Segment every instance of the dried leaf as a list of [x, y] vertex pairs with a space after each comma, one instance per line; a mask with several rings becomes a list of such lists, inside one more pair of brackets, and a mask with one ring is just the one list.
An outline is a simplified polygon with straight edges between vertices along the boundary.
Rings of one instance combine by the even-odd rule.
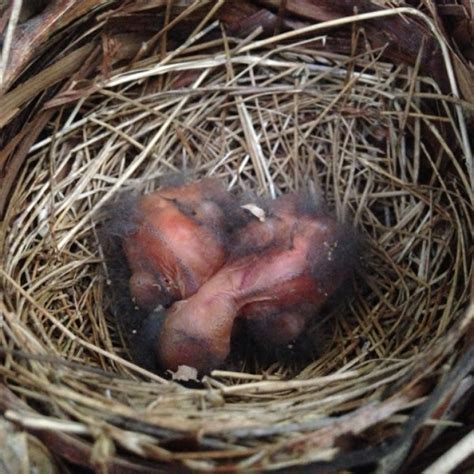
[[474, 71], [469, 69], [461, 60], [456, 54], [453, 54], [453, 66], [456, 76], [459, 85], [460, 91], [465, 100], [474, 105]]
[[226, 25], [230, 34], [235, 34], [241, 37], [245, 37], [257, 28], [262, 28], [265, 34], [272, 34], [278, 22], [278, 17], [270, 11], [264, 8], [260, 8], [253, 3], [248, 1], [242, 1], [238, 2], [226, 2], [217, 14], [217, 18]]
[[45, 474], [58, 474], [58, 469], [56, 464], [49, 451], [40, 440], [24, 431], [20, 431], [14, 424], [2, 417], [0, 420], [0, 473], [9, 473], [28, 474], [34, 472]]
[[29, 467], [28, 452], [26, 433], [17, 431], [14, 425], [2, 418], [0, 418], [0, 468], [1, 472], [9, 472], [23, 474], [28, 474], [30, 471]]
[[51, 454], [44, 444], [35, 437], [31, 435], [27, 435], [28, 451], [30, 466], [30, 474], [35, 472], [43, 474], [59, 474], [59, 470]]
[[44, 69], [35, 76], [21, 84], [10, 92], [0, 98], [0, 108], [1, 112], [0, 119], [0, 128], [6, 125], [17, 112], [24, 103], [32, 99], [35, 95], [56, 83], [72, 75], [77, 69], [77, 64], [85, 60], [92, 52], [94, 45], [89, 43], [69, 54], [49, 67]]
[[[424, 45], [420, 66], [422, 71], [433, 76], [439, 83], [443, 83], [446, 77], [443, 61], [438, 42], [428, 30], [425, 24], [411, 16], [402, 16], [398, 15], [378, 19], [374, 21], [366, 21], [358, 24], [359, 28], [364, 28], [371, 43], [374, 48], [385, 48], [383, 55], [396, 64], [402, 62], [412, 65], [416, 62], [420, 49]], [[293, 16], [309, 20], [311, 23], [329, 21], [359, 13], [365, 13], [381, 11], [391, 9], [391, 6], [382, 7], [368, 0], [336, 2], [325, 0], [316, 1], [312, 0], [286, 0], [284, 9], [285, 17], [289, 19]], [[277, 9], [280, 5], [280, 0], [261, 0], [263, 5]], [[336, 52], [342, 52], [335, 49], [330, 49]]]
[[11, 12], [12, 6], [11, 4], [7, 5], [4, 5], [1, 1], [0, 3], [0, 8], [1, 12], [0, 21], [0, 34], [3, 34], [5, 30], [9, 20]]
[[3, 88], [7, 89], [15, 80], [32, 59], [38, 55], [38, 51], [46, 44], [49, 38], [69, 24], [78, 19], [84, 19], [87, 14], [99, 7], [111, 2], [111, 0], [86, 0], [79, 2], [72, 0], [57, 0], [52, 2], [41, 14], [36, 16], [31, 20], [26, 22], [19, 26], [15, 32], [9, 58], [9, 62], [5, 71]]

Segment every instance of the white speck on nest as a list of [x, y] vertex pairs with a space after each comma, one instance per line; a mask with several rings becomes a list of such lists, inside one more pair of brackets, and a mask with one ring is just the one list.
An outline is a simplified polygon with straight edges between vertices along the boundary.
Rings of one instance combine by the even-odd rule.
[[265, 212], [263, 209], [254, 204], [250, 203], [251, 204], [242, 205], [241, 207], [246, 210], [247, 210], [257, 218], [260, 222], [264, 222], [266, 217]]
[[199, 381], [198, 376], [198, 372], [196, 368], [185, 365], [179, 365], [178, 368], [176, 372], [169, 371], [171, 372], [173, 381], [174, 380], [184, 381], [188, 381], [192, 380], [195, 381]]

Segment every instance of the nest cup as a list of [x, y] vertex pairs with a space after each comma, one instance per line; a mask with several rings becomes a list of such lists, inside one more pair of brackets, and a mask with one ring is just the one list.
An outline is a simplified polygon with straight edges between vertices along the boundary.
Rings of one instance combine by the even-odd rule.
[[[162, 52], [108, 69], [106, 74], [68, 94], [56, 95], [49, 105], [57, 110], [29, 150], [10, 187], [2, 228], [0, 371], [3, 383], [1, 402], [6, 417], [34, 434], [62, 459], [105, 470], [148, 472], [172, 469], [209, 470], [253, 470], [357, 465], [357, 453], [365, 452], [370, 460], [385, 459], [389, 449], [404, 448], [403, 460], [419, 428], [461, 383], [469, 353], [464, 338], [473, 315], [468, 309], [472, 251], [472, 201], [466, 160], [470, 152], [463, 134], [464, 123], [458, 105], [433, 79], [421, 75], [417, 67], [395, 66], [382, 57], [383, 48], [372, 48], [355, 26], [353, 55], [331, 53], [319, 31], [294, 31], [264, 38], [252, 33], [243, 39], [227, 34], [210, 15], [192, 16], [193, 28], [179, 30], [179, 9], [161, 13], [178, 25], [160, 36]], [[230, 370], [216, 370], [193, 389], [133, 365], [114, 323], [108, 300], [110, 280], [96, 232], [104, 209], [122, 190], [156, 190], [163, 176], [182, 172], [197, 177], [216, 176], [232, 189], [272, 197], [310, 187], [324, 198], [340, 220], [354, 223], [367, 245], [363, 259], [364, 277], [355, 281], [353, 294], [348, 303], [327, 314], [334, 323], [321, 337], [318, 318], [308, 330], [323, 348], [319, 356], [303, 362], [260, 363], [249, 348]]]

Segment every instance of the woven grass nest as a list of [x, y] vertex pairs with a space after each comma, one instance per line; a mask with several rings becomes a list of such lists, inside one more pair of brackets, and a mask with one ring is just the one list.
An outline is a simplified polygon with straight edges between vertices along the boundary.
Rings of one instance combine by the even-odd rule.
[[[88, 9], [55, 36], [51, 48], [60, 59], [47, 61], [47, 48], [39, 48], [24, 76], [13, 77], [4, 94], [2, 110], [19, 106], [3, 116], [4, 135], [2, 160], [9, 159], [2, 185], [4, 212], [1, 230], [0, 406], [9, 429], [28, 433], [30, 457], [32, 439], [47, 446], [48, 472], [66, 472], [72, 462], [103, 472], [133, 472], [303, 470], [314, 472], [350, 469], [359, 465], [393, 473], [405, 466], [447, 427], [472, 385], [467, 373], [472, 367], [472, 226], [471, 155], [465, 116], [474, 109], [460, 97], [452, 60], [442, 37], [429, 18], [415, 9], [379, 10], [317, 23], [295, 19], [284, 24], [277, 8], [246, 15], [266, 28], [232, 27], [223, 2], [154, 2], [146, 7], [125, 2], [103, 2], [109, 10]], [[363, 276], [354, 282], [353, 296], [333, 313], [318, 356], [304, 363], [261, 364], [249, 350], [233, 370], [217, 370], [193, 388], [146, 371], [132, 363], [109, 310], [109, 279], [97, 233], [104, 206], [126, 189], [154, 190], [163, 176], [181, 172], [197, 177], [216, 176], [230, 188], [273, 197], [310, 186], [322, 193], [339, 219], [352, 221], [367, 243]], [[364, 27], [388, 18], [410, 22], [415, 17], [432, 32], [431, 40], [437, 45], [444, 84], [424, 71], [421, 52], [409, 65], [395, 62], [385, 46], [373, 46]], [[147, 13], [162, 22], [145, 51], [137, 39], [124, 53], [103, 25]], [[348, 35], [350, 49], [343, 53], [333, 46], [342, 28]], [[269, 35], [261, 12], [274, 16], [277, 26]], [[30, 77], [29, 90], [26, 100], [18, 91]], [[100, 53], [84, 40], [99, 37]], [[320, 345], [317, 320], [310, 330]]]

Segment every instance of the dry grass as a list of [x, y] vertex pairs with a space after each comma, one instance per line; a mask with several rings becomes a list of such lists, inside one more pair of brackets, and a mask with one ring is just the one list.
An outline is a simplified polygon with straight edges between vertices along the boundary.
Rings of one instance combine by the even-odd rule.
[[[0, 373], [10, 389], [36, 410], [9, 410], [5, 416], [31, 429], [50, 429], [108, 442], [104, 457], [113, 453], [112, 445], [143, 458], [167, 461], [179, 460], [191, 468], [210, 469], [225, 463], [242, 469], [279, 467], [332, 458], [338, 451], [335, 442], [340, 434], [362, 432], [384, 421], [388, 435], [398, 431], [397, 412], [420, 405], [423, 393], [406, 391], [426, 374], [435, 374], [453, 358], [453, 349], [473, 315], [467, 312], [472, 267], [472, 197], [462, 157], [468, 157], [462, 119], [455, 111], [463, 103], [443, 95], [432, 80], [418, 76], [417, 69], [396, 68], [380, 60], [380, 49], [348, 57], [320, 51], [317, 44], [325, 39], [283, 34], [277, 45], [225, 37], [207, 44], [199, 28], [182, 47], [160, 60], [144, 60], [131, 70], [119, 71], [74, 104], [64, 107], [32, 149], [17, 180], [3, 224], [3, 249], [0, 345], [4, 353]], [[187, 388], [135, 367], [129, 360], [106, 306], [108, 278], [96, 232], [104, 204], [125, 189], [153, 190], [162, 176], [183, 171], [199, 176], [216, 175], [230, 187], [273, 196], [310, 186], [324, 195], [339, 218], [353, 222], [367, 241], [366, 267], [350, 304], [338, 310], [322, 356], [303, 367], [289, 364], [257, 365], [250, 354], [230, 371], [220, 370], [205, 378], [201, 388]], [[200, 448], [174, 449], [170, 440], [199, 436]], [[219, 30], [214, 22], [204, 31]]]

